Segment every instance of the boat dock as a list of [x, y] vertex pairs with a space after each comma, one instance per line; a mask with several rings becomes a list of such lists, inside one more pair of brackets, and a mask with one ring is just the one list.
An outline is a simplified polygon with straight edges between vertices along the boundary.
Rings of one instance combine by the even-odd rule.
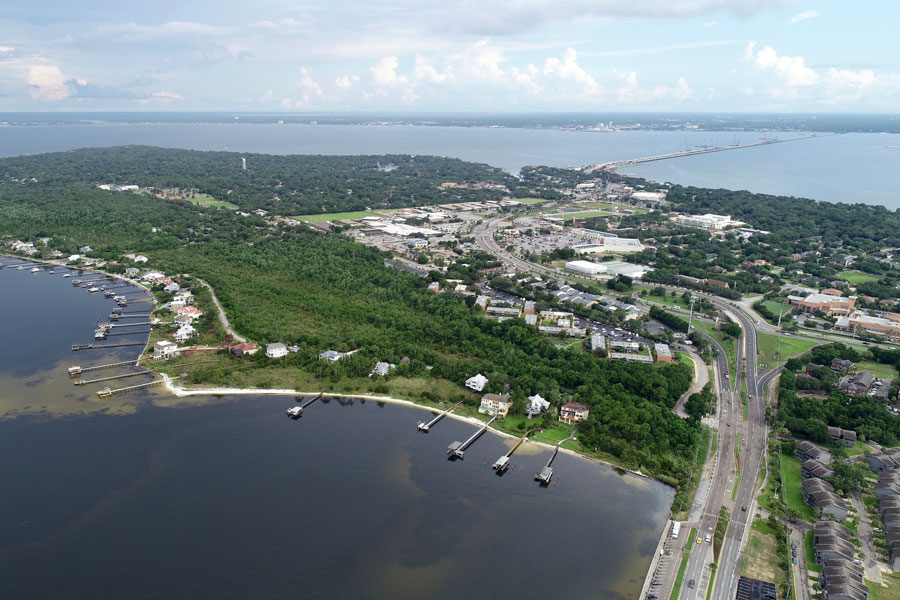
[[452, 460], [459, 459], [463, 459], [465, 450], [477, 439], [481, 436], [484, 432], [499, 416], [495, 415], [478, 429], [473, 435], [464, 442], [455, 441], [447, 448], [448, 459]]
[[125, 342], [121, 343], [95, 344], [96, 343], [77, 344], [79, 343], [72, 344], [72, 350], [76, 351], [94, 349], [99, 349], [119, 347], [138, 346], [143, 346], [147, 344], [144, 342]]
[[[293, 410], [289, 413], [292, 418], [297, 419], [301, 417], [305, 408], [306, 408], [316, 401], [322, 398], [324, 394], [321, 393], [316, 396], [305, 400], [298, 407], [294, 407], [298, 410]], [[298, 398], [298, 402], [301, 402], [300, 398]]]
[[[122, 388], [114, 389], [107, 387], [97, 392], [97, 397], [104, 398], [116, 395], [153, 387], [161, 385], [165, 383], [165, 378], [159, 378], [152, 381]], [[178, 379], [182, 376], [171, 377], [172, 380]]]
[[94, 366], [88, 367], [73, 366], [68, 368], [68, 372], [70, 376], [74, 377], [86, 372], [89, 372], [102, 369], [129, 366], [137, 366], [137, 361], [132, 360], [130, 361], [126, 361]]
[[552, 464], [557, 455], [562, 444], [567, 441], [574, 440], [577, 429], [568, 438], [558, 441], [554, 449], [554, 450], [544, 468], [540, 472], [535, 474], [535, 480], [540, 482], [540, 486], [548, 486], [551, 480], [553, 473]]
[[442, 419], [463, 403], [463, 401], [460, 401], [444, 411], [443, 411], [438, 414], [430, 421], [426, 423], [424, 422], [418, 422], [417, 427], [418, 431], [424, 432], [428, 432], [432, 426]]
[[91, 380], [85, 380], [77, 379], [73, 381], [74, 385], [80, 386], [98, 383], [106, 381], [128, 378], [141, 375], [151, 374], [150, 371], [141, 371], [137, 372], [124, 374], [104, 377]]
[[145, 322], [134, 323], [118, 324], [109, 324], [108, 327], [110, 329], [122, 328], [142, 326], [148, 326], [152, 324], [149, 320]]
[[510, 467], [510, 459], [512, 455], [527, 438], [530, 431], [528, 431], [515, 443], [507, 453], [499, 458], [491, 467], [496, 470], [498, 475], [503, 473]]

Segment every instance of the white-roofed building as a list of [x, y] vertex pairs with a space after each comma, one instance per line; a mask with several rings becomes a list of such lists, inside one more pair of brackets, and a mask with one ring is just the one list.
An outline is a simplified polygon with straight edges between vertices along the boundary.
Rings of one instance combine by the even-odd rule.
[[482, 391], [489, 381], [487, 378], [480, 374], [475, 375], [466, 380], [465, 385], [468, 388], [475, 391], [480, 392]]

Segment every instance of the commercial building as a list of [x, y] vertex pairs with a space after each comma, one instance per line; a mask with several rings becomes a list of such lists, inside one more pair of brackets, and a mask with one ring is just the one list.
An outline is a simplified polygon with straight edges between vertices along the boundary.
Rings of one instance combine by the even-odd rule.
[[574, 261], [569, 261], [565, 263], [565, 269], [572, 272], [593, 277], [601, 274], [606, 271], [606, 267], [600, 264], [582, 260], [576, 260]]
[[673, 362], [673, 354], [670, 348], [667, 344], [655, 343], [654, 346], [657, 358], [657, 362]]
[[665, 201], [667, 193], [663, 192], [636, 191], [631, 194], [631, 199], [642, 202], [660, 203]]
[[892, 341], [900, 340], [900, 314], [894, 313], [882, 313], [884, 317], [872, 316], [864, 313], [860, 311], [856, 311], [847, 316], [839, 317], [833, 329], [855, 333], [863, 333], [887, 337]]
[[676, 223], [682, 225], [699, 228], [711, 231], [719, 231], [729, 227], [737, 227], [745, 223], [733, 220], [730, 216], [711, 214], [704, 215], [676, 215], [672, 220]]
[[[629, 253], [640, 252], [646, 248], [639, 239], [631, 238], [624, 238], [604, 236], [590, 238], [594, 241], [590, 243], [573, 245], [572, 249], [578, 254], [607, 253]], [[589, 230], [575, 230], [575, 234], [581, 231], [591, 231]]]
[[788, 301], [791, 306], [796, 306], [801, 312], [809, 314], [818, 311], [831, 316], [847, 316], [852, 313], [856, 303], [856, 296], [845, 297], [826, 294], [816, 292], [810, 294], [804, 298], [796, 296], [788, 296]]

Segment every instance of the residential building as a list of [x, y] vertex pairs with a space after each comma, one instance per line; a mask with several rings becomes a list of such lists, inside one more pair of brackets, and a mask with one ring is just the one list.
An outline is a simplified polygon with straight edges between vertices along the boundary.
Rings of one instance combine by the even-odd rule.
[[468, 389], [470, 389], [474, 391], [481, 392], [489, 381], [487, 378], [480, 374], [475, 375], [466, 380], [465, 385]]
[[321, 360], [327, 360], [333, 362], [337, 361], [344, 357], [343, 353], [332, 350], [329, 349], [319, 354], [318, 357]]
[[537, 394], [528, 397], [527, 416], [529, 419], [539, 415], [548, 410], [550, 406], [550, 402], [542, 398], [539, 394]]
[[498, 416], [502, 418], [507, 416], [511, 405], [509, 394], [495, 394], [489, 393], [483, 395], [479, 409], [479, 413], [488, 414], [494, 416]]
[[826, 479], [835, 475], [836, 472], [817, 460], [810, 459], [805, 461], [801, 465], [801, 476], [805, 479], [813, 478]]
[[624, 360], [627, 362], [640, 362], [652, 364], [653, 360], [652, 356], [625, 352], [616, 352], [610, 351], [608, 354], [608, 358], [616, 360]]
[[871, 469], [877, 473], [881, 473], [887, 470], [900, 468], [900, 449], [893, 449], [877, 454], [867, 454], [865, 457]]
[[258, 346], [255, 344], [247, 342], [239, 344], [230, 347], [230, 352], [234, 355], [238, 357], [251, 356], [258, 352]]
[[531, 300], [527, 300], [524, 305], [524, 311], [523, 311], [525, 315], [535, 315], [535, 302]]
[[266, 356], [270, 358], [278, 358], [286, 356], [288, 354], [288, 350], [286, 345], [282, 343], [271, 343], [267, 345], [266, 352]]
[[378, 361], [372, 371], [369, 375], [369, 377], [376, 376], [385, 376], [389, 374], [392, 369], [396, 368], [396, 365], [388, 362], [382, 361]]
[[440, 286], [439, 282], [435, 281], [435, 282], [430, 283], [427, 288], [430, 291], [437, 293], [440, 291]]
[[606, 337], [600, 334], [592, 334], [591, 337], [590, 346], [591, 352], [606, 351], [607, 347]]
[[812, 478], [803, 480], [801, 484], [801, 493], [805, 502], [812, 507], [820, 512], [822, 520], [830, 517], [836, 520], [842, 520], [847, 517], [848, 511], [846, 504], [842, 498], [834, 492], [834, 488], [827, 482], [821, 479]]
[[872, 373], [864, 371], [853, 375], [846, 375], [838, 381], [837, 388], [849, 396], [856, 397], [865, 395], [871, 389], [874, 382], [874, 377]]
[[609, 347], [611, 351], [622, 351], [627, 352], [634, 353], [638, 352], [640, 348], [640, 344], [636, 342], [623, 340], [610, 340]]
[[654, 346], [657, 358], [657, 362], [673, 362], [673, 354], [670, 348], [667, 344], [655, 343]]
[[138, 276], [140, 274], [140, 270], [136, 268], [132, 267], [125, 269], [125, 276], [129, 278], [133, 278]]
[[478, 295], [475, 301], [474, 306], [482, 310], [486, 309], [489, 301], [489, 297], [484, 295]]
[[562, 405], [560, 412], [559, 420], [569, 424], [576, 424], [588, 418], [590, 408], [580, 403], [569, 402]]
[[180, 356], [179, 348], [174, 342], [163, 340], [155, 343], [154, 347], [153, 360], [158, 361], [167, 360], [171, 358], [175, 358]]
[[805, 440], [797, 443], [795, 455], [799, 460], [804, 461], [811, 459], [817, 460], [825, 464], [830, 463], [832, 458], [830, 453], [820, 446]]
[[194, 336], [196, 332], [195, 328], [189, 324], [187, 324], [180, 327], [176, 332], [173, 337], [174, 340], [178, 342], [183, 342]]
[[488, 314], [497, 315], [516, 317], [520, 316], [521, 312], [518, 307], [507, 307], [495, 306], [491, 305], [486, 307], [486, 311]]
[[842, 429], [843, 428], [829, 426], [827, 430], [833, 444], [842, 444], [848, 448], [853, 448], [857, 440], [857, 435], [855, 431]]
[[831, 369], [844, 374], [848, 374], [852, 373], [855, 369], [855, 365], [852, 361], [844, 359], [838, 358], [834, 358], [830, 364]]
[[796, 296], [788, 296], [789, 305], [797, 307], [799, 311], [808, 314], [818, 311], [830, 316], [846, 316], [852, 313], [856, 303], [856, 296], [846, 297], [836, 296], [820, 293], [812, 293], [804, 298]]

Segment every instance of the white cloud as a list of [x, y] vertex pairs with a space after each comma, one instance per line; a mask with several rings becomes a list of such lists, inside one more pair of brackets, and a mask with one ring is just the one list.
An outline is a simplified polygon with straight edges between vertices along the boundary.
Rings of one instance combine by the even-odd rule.
[[434, 83], [442, 83], [454, 80], [453, 74], [446, 72], [438, 72], [422, 55], [416, 55], [415, 61], [414, 74], [415, 78], [419, 80], [423, 80]]
[[672, 97], [678, 100], [686, 100], [693, 97], [694, 93], [683, 77], [679, 77], [677, 85], [671, 92]]
[[602, 88], [593, 77], [584, 70], [577, 62], [577, 54], [575, 48], [567, 48], [563, 55], [562, 60], [552, 57], [546, 60], [543, 72], [545, 76], [555, 76], [564, 80], [570, 80], [576, 83], [580, 89], [579, 93], [586, 95], [594, 95], [602, 92]]
[[773, 71], [785, 85], [792, 88], [809, 86], [814, 84], [819, 80], [816, 72], [806, 66], [804, 57], [779, 56], [771, 46], [765, 46], [756, 53], [754, 58], [753, 51], [755, 43], [751, 42], [747, 47], [744, 54], [745, 59], [754, 59], [755, 65], [760, 69]]
[[151, 93], [149, 98], [142, 100], [142, 103], [149, 103], [168, 104], [173, 101], [179, 101], [184, 99], [182, 95], [172, 91], [159, 91]]
[[16, 48], [11, 46], [6, 46], [0, 45], [0, 53], [9, 53], [15, 51]]
[[102, 25], [97, 28], [100, 33], [118, 35], [127, 40], [136, 41], [152, 40], [168, 38], [214, 37], [235, 32], [236, 28], [216, 26], [203, 23], [187, 21], [171, 21], [158, 25], [142, 25], [133, 22], [113, 25]]
[[793, 25], [803, 21], [820, 17], [822, 15], [816, 10], [805, 10], [795, 15], [789, 20], [788, 25]]
[[349, 76], [345, 75], [339, 77], [335, 79], [335, 85], [340, 89], [345, 90], [349, 89], [356, 83], [360, 80], [359, 76], [355, 75]]
[[377, 64], [370, 68], [371, 73], [376, 86], [380, 87], [407, 86], [409, 81], [407, 77], [403, 75], [398, 75], [396, 71], [399, 65], [397, 56], [390, 56], [381, 59]]
[[31, 65], [27, 70], [25, 80], [29, 87], [29, 92], [32, 99], [46, 101], [60, 101], [70, 96], [73, 92], [66, 83], [71, 78], [64, 75], [56, 65]]

